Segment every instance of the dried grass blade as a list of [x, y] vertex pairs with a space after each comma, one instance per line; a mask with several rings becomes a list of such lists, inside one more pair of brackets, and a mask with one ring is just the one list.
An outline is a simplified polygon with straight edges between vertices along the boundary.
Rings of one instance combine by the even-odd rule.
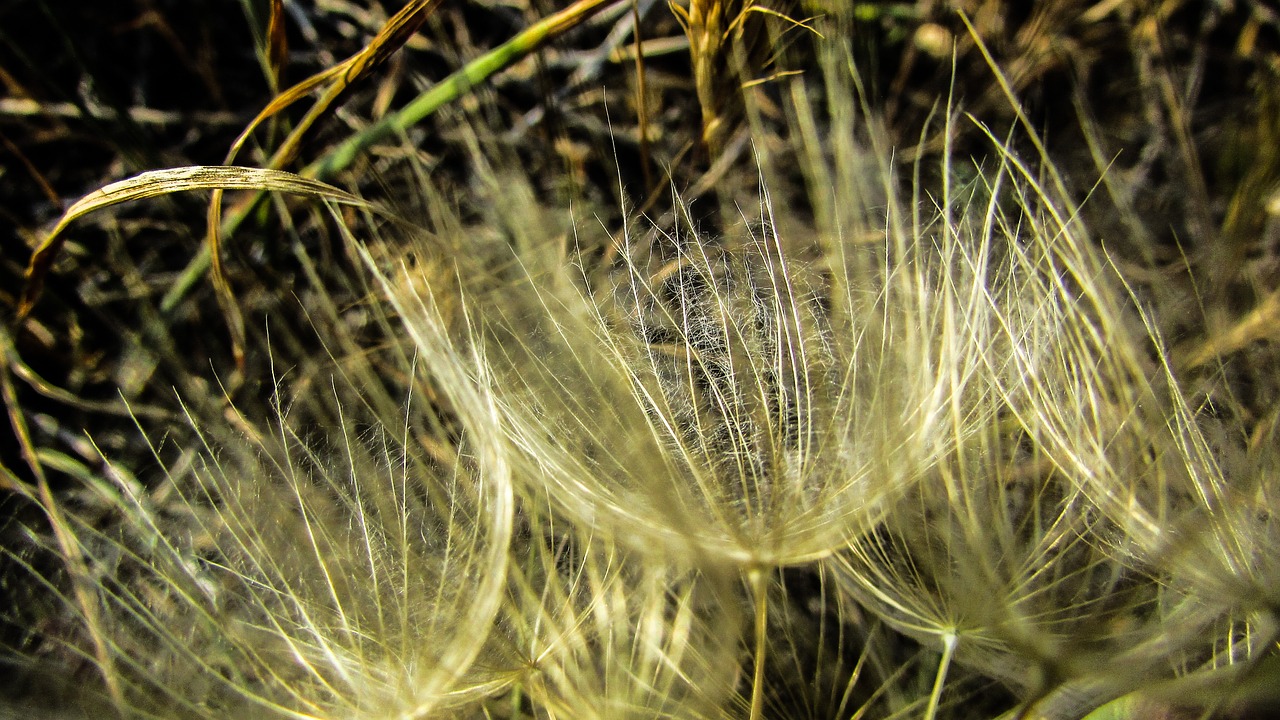
[[37, 449], [34, 444], [10, 374], [10, 369], [17, 355], [10, 335], [6, 329], [0, 328], [0, 399], [6, 410], [14, 436], [18, 443], [20, 456], [30, 470], [35, 480], [34, 490], [23, 484], [12, 470], [0, 462], [0, 487], [19, 494], [37, 504], [45, 514], [61, 555], [72, 575], [72, 596], [87, 629], [94, 657], [108, 695], [117, 708], [123, 707], [124, 695], [115, 672], [115, 663], [110, 651], [94, 587], [83, 550], [61, 508], [54, 498]]
[[124, 180], [109, 184], [83, 197], [68, 208], [48, 235], [35, 250], [24, 273], [25, 283], [18, 309], [18, 320], [25, 318], [38, 299], [43, 287], [44, 279], [65, 242], [64, 230], [74, 221], [90, 213], [118, 204], [180, 192], [203, 190], [243, 190], [288, 193], [326, 199], [349, 204], [367, 206], [366, 201], [331, 185], [284, 171], [234, 166], [188, 166], [146, 172]]
[[283, 0], [271, 0], [271, 10], [267, 33], [267, 63], [273, 90], [279, 86], [288, 51], [288, 44], [284, 24], [284, 9]]
[[1236, 352], [1257, 341], [1280, 337], [1280, 290], [1276, 290], [1267, 295], [1258, 306], [1225, 331], [1212, 337], [1198, 346], [1184, 362], [1184, 369], [1194, 369]]
[[363, 150], [384, 137], [411, 127], [444, 105], [460, 97], [473, 87], [538, 49], [542, 45], [564, 32], [577, 26], [615, 0], [580, 0], [569, 7], [532, 25], [510, 40], [478, 58], [420, 95], [399, 111], [388, 115], [362, 132], [353, 136], [325, 156], [302, 171], [305, 176], [323, 177], [347, 168]]
[[[416, 33], [440, 0], [414, 0], [394, 15], [364, 49], [338, 65], [310, 77], [277, 96], [244, 130], [232, 145], [224, 162], [231, 164], [253, 131], [265, 120], [292, 104], [318, 86], [330, 83], [324, 92], [275, 151], [267, 164], [270, 169], [281, 169], [294, 158], [303, 137], [320, 117], [324, 115], [346, 89], [393, 54]], [[210, 199], [207, 227], [207, 239], [211, 273], [219, 303], [228, 319], [237, 367], [241, 364], [244, 332], [239, 311], [226, 280], [221, 262], [220, 241], [222, 219], [222, 189], [215, 189]], [[273, 6], [272, 22], [274, 26], [277, 17]], [[248, 201], [255, 204], [257, 198]]]
[[309, 129], [335, 102], [346, 89], [385, 61], [416, 33], [440, 0], [415, 0], [391, 18], [372, 41], [362, 50], [335, 68], [336, 72], [324, 74], [334, 78], [334, 82], [330, 85], [272, 156], [269, 167], [280, 168], [293, 159], [304, 135]]

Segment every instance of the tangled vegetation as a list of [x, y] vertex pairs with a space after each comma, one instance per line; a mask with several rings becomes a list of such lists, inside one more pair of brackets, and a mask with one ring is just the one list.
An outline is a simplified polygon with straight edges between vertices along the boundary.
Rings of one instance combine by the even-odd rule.
[[[3, 712], [30, 717], [533, 718], [1263, 718], [1280, 706], [1280, 413], [1275, 330], [1280, 304], [1279, 18], [1262, 4], [1047, 2], [1028, 12], [1002, 2], [908, 3], [592, 0], [571, 3], [414, 1], [395, 6], [245, 0], [242, 16], [216, 18], [202, 37], [178, 18], [216, 12], [197, 3], [141, 3], [107, 31], [90, 10], [74, 23], [41, 3], [0, 14], [0, 130], [9, 158], [0, 191], [20, 237], [5, 241], [0, 386], [10, 429], [0, 447]], [[96, 68], [96, 59], [140, 32], [139, 68]], [[51, 36], [71, 52], [65, 62], [32, 55]]]

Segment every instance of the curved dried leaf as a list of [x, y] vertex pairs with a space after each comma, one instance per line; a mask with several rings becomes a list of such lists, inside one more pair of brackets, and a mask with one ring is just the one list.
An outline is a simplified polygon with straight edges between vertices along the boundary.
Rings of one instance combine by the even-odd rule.
[[24, 274], [26, 283], [19, 303], [18, 318], [25, 317], [37, 301], [43, 286], [43, 280], [66, 240], [62, 233], [72, 222], [92, 212], [118, 204], [179, 192], [202, 190], [250, 190], [296, 194], [326, 199], [344, 203], [367, 206], [366, 201], [334, 186], [289, 172], [267, 169], [231, 166], [188, 166], [146, 172], [105, 186], [83, 197], [68, 208], [49, 234], [34, 252]]

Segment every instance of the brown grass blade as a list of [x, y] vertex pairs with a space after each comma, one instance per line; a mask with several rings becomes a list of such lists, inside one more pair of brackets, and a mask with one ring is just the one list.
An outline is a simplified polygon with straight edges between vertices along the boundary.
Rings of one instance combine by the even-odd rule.
[[273, 90], [279, 86], [287, 57], [288, 45], [284, 24], [284, 9], [283, 0], [271, 0], [271, 10], [267, 33], [267, 62]]
[[[757, 77], [764, 68], [772, 63], [770, 43], [764, 21], [771, 18], [817, 33], [807, 21], [794, 20], [786, 12], [758, 5], [755, 0], [691, 0], [686, 8], [672, 3], [671, 8], [688, 38], [695, 86], [703, 121], [702, 142], [717, 157], [742, 117], [742, 89], [770, 79]], [[792, 73], [780, 72], [772, 76], [782, 77]], [[781, 7], [788, 8], [790, 3], [780, 2]]]
[[1280, 337], [1280, 290], [1276, 290], [1267, 295], [1258, 306], [1223, 332], [1214, 335], [1197, 347], [1184, 362], [1184, 369], [1194, 369], [1236, 352], [1255, 342]]
[[440, 0], [415, 0], [393, 16], [370, 43], [358, 53], [335, 66], [324, 70], [298, 83], [277, 95], [254, 119], [234, 142], [224, 162], [232, 163], [250, 135], [262, 122], [280, 112], [325, 83], [330, 83], [324, 93], [275, 152], [267, 165], [277, 169], [292, 160], [302, 138], [316, 120], [328, 110], [344, 90], [384, 62], [414, 35]]
[[[297, 124], [273, 154], [267, 164], [267, 168], [280, 169], [294, 158], [304, 136], [319, 118], [323, 116], [349, 86], [365, 76], [392, 55], [417, 32], [440, 0], [413, 0], [388, 20], [375, 38], [359, 52], [341, 63], [304, 80], [280, 94], [259, 113], [234, 142], [224, 162], [232, 163], [254, 130], [263, 122], [323, 84], [329, 83], [322, 95]], [[234, 354], [239, 368], [243, 351], [243, 321], [226, 279], [220, 257], [222, 202], [222, 189], [215, 189], [210, 200], [207, 235], [211, 261], [210, 268], [216, 294], [231, 327]], [[276, 17], [273, 6], [273, 24]]]

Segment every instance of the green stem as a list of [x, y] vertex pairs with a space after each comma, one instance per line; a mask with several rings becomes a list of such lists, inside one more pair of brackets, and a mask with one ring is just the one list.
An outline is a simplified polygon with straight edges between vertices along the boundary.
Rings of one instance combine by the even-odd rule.
[[[327, 178], [349, 167], [362, 152], [378, 141], [414, 126], [443, 106], [464, 95], [473, 87], [538, 49], [541, 45], [584, 21], [614, 0], [580, 0], [569, 7], [532, 25], [507, 42], [477, 58], [421, 94], [406, 106], [384, 117], [347, 140], [302, 170], [300, 175], [317, 179]], [[168, 314], [207, 273], [211, 264], [210, 248], [206, 244], [188, 264], [173, 287], [166, 293], [161, 302], [161, 312]], [[222, 225], [223, 237], [230, 236], [244, 221], [261, 199], [261, 194], [244, 207], [244, 211], [228, 215]]]
[[610, 0], [581, 0], [565, 10], [535, 23], [510, 40], [476, 59], [418, 96], [406, 106], [386, 116], [350, 138], [302, 171], [303, 176], [321, 178], [347, 168], [358, 155], [374, 143], [394, 133], [399, 133], [417, 124], [443, 106], [457, 99], [501, 70], [538, 49], [542, 44], [580, 23], [605, 6]]

